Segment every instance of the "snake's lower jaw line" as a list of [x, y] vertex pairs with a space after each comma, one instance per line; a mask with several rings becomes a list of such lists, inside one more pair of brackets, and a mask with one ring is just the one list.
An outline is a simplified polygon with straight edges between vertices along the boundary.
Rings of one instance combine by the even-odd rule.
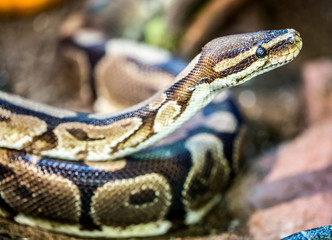
[[269, 60], [272, 66], [275, 65], [276, 67], [284, 65], [294, 60], [298, 55], [299, 54], [302, 47], [302, 40], [297, 47], [296, 45], [294, 48], [290, 49], [288, 53], [285, 54], [278, 57], [274, 57], [270, 59]]

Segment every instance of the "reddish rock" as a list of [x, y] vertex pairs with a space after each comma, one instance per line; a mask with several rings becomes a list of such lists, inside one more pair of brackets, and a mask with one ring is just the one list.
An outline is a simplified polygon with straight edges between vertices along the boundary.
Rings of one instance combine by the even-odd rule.
[[332, 223], [332, 150], [331, 146], [332, 128], [332, 118], [328, 120], [312, 126], [295, 139], [278, 147], [275, 151], [257, 160], [255, 165], [237, 188], [232, 191], [228, 197], [232, 208], [238, 218], [244, 218], [250, 215], [248, 225], [250, 232], [254, 239], [278, 239], [296, 232]]
[[249, 224], [250, 226], [250, 231], [254, 239], [260, 239], [271, 240], [283, 238], [293, 233], [329, 224], [331, 224], [332, 210], [332, 194], [327, 192], [321, 192], [310, 196], [302, 197], [262, 210], [258, 210], [251, 216]]
[[[279, 147], [274, 156], [274, 166], [262, 182], [257, 185], [253, 191], [251, 198], [257, 207], [262, 208], [275, 205], [288, 199], [292, 199], [303, 196], [314, 194], [319, 191], [326, 191], [332, 188], [332, 175], [328, 175], [332, 170], [332, 150], [331, 146], [332, 126], [332, 122], [326, 120], [326, 122], [309, 128], [296, 139]], [[267, 161], [263, 159], [262, 161]], [[332, 210], [331, 215], [332, 218]]]
[[319, 60], [311, 61], [304, 65], [303, 70], [304, 91], [304, 95], [307, 107], [308, 122], [311, 123], [319, 121], [329, 116], [332, 116], [332, 59], [321, 59]]

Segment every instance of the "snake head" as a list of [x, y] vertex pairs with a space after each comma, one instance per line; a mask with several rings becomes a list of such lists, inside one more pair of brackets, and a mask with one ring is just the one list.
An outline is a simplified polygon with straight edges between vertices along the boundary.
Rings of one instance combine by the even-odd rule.
[[[205, 68], [210, 68], [209, 72], [210, 76], [208, 77], [210, 86], [213, 90], [218, 90], [222, 88], [234, 86], [244, 82], [258, 75], [283, 65], [294, 59], [299, 53], [302, 47], [302, 40], [298, 32], [293, 29], [285, 29], [283, 30], [278, 30], [260, 31], [252, 33], [234, 35], [218, 38], [211, 41], [204, 46], [201, 53], [196, 67]], [[202, 74], [207, 74], [206, 71]]]

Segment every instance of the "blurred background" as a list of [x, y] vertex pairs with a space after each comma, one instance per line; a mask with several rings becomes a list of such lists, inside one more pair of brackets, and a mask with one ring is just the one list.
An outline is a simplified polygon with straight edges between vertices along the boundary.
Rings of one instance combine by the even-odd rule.
[[[332, 224], [332, 148], [331, 144], [332, 130], [332, 0], [134, 0], [92, 0], [88, 1], [62, 0], [9, 0], [0, 2], [0, 89], [52, 105], [80, 111], [93, 111], [94, 94], [86, 88], [86, 81], [90, 78], [89, 67], [83, 54], [63, 45], [63, 40], [87, 32], [95, 37], [100, 35], [104, 38], [126, 38], [167, 49], [183, 60], [190, 61], [208, 41], [216, 37], [232, 34], [250, 32], [267, 29], [293, 28], [300, 32], [303, 42], [303, 48], [299, 56], [291, 63], [281, 68], [258, 77], [232, 90], [247, 122], [247, 134], [244, 146], [244, 170], [222, 205], [200, 225], [165, 237], [165, 239], [176, 237], [180, 239], [278, 239], [294, 232], [323, 225]], [[224, 204], [228, 209], [226, 214]]]

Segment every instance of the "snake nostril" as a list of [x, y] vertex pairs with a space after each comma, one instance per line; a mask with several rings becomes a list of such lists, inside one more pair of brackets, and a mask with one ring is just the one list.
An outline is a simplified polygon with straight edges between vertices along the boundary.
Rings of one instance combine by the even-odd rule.
[[293, 44], [295, 43], [295, 41], [294, 37], [290, 37], [286, 40], [289, 40], [287, 41]]

